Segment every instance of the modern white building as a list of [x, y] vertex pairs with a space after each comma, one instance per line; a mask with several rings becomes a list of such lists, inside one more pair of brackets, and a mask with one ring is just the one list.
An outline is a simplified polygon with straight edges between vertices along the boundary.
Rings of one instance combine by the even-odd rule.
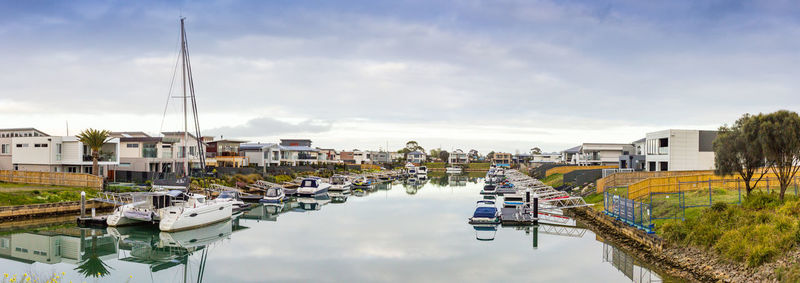
[[633, 144], [605, 143], [583, 143], [578, 149], [577, 151], [571, 150], [565, 150], [566, 156], [563, 158], [569, 162], [566, 163], [584, 166], [599, 165], [618, 165], [620, 156], [629, 154], [635, 151]]
[[715, 168], [714, 163], [714, 153], [712, 144], [717, 135], [717, 131], [691, 130], [670, 129], [646, 134], [645, 149], [646, 171], [676, 171], [699, 170], [712, 170]]
[[[92, 163], [91, 148], [81, 143], [76, 136], [37, 136], [33, 137], [11, 137], [11, 144], [13, 148], [12, 161], [13, 170], [47, 172], [92, 173]], [[99, 162], [101, 175], [107, 176], [108, 166], [118, 166], [120, 158], [119, 138], [112, 138], [101, 148]]]
[[[206, 151], [206, 145], [201, 139], [199, 143], [198, 142], [198, 138], [191, 134], [185, 135], [184, 132], [162, 132], [163, 137], [175, 142], [174, 145], [175, 146], [174, 155], [183, 162], [186, 157], [188, 160], [190, 169], [199, 169], [202, 167], [201, 158], [201, 154], [204, 155]], [[184, 142], [184, 137], [188, 137], [189, 139]], [[199, 150], [198, 148], [198, 143], [200, 146]]]
[[411, 151], [413, 152], [408, 152], [406, 155], [407, 161], [418, 165], [424, 163], [426, 160], [426, 154], [420, 151]]
[[49, 136], [49, 135], [34, 128], [12, 128], [8, 129], [0, 129], [0, 170], [13, 170], [12, 158], [12, 154], [14, 147], [12, 143], [12, 138], [17, 137], [32, 137]]
[[262, 167], [271, 167], [280, 165], [281, 158], [280, 146], [275, 143], [257, 143], [255, 144], [251, 143], [249, 144], [244, 144], [240, 145], [239, 150], [241, 152], [248, 158], [250, 164]]
[[531, 163], [557, 163], [561, 162], [562, 158], [562, 154], [560, 153], [540, 153], [542, 154], [537, 154], [531, 155]]

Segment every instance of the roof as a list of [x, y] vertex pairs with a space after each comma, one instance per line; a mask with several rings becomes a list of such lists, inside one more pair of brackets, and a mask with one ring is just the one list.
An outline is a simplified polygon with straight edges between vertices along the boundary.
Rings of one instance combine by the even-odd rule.
[[578, 145], [578, 146], [573, 147], [565, 150], [561, 152], [570, 153], [575, 153], [579, 152], [582, 145]]
[[245, 143], [248, 141], [238, 140], [227, 139], [224, 139], [220, 140], [215, 140], [207, 142], [209, 144], [214, 143], [218, 143], [222, 142], [227, 143], [238, 143], [240, 144]]
[[644, 143], [646, 140], [646, 138], [642, 138], [638, 140], [632, 142], [632, 144], [637, 143]]
[[311, 142], [311, 140], [309, 139], [280, 139], [280, 141], [306, 141]]
[[26, 131], [31, 130], [36, 131], [43, 134], [45, 136], [49, 136], [49, 134], [47, 134], [37, 129], [30, 127], [26, 128], [10, 128], [0, 129], [0, 132], [11, 131]]
[[317, 152], [320, 150], [306, 146], [282, 146], [281, 144], [280, 149], [290, 151], [308, 151]]
[[141, 131], [123, 131], [119, 132], [111, 132], [110, 135], [112, 136], [116, 136], [121, 138], [128, 137], [149, 137], [151, 136], [146, 133]]
[[274, 143], [258, 143], [254, 144], [250, 143], [248, 144], [242, 144], [239, 146], [239, 150], [262, 150], [260, 149], [276, 146], [278, 145]]
[[424, 153], [419, 151], [411, 151], [413, 152], [409, 152], [408, 155], [424, 155]]
[[[184, 132], [162, 132], [163, 135], [168, 136], [183, 136], [184, 134]], [[189, 136], [193, 138], [196, 138], [192, 133], [188, 133]]]

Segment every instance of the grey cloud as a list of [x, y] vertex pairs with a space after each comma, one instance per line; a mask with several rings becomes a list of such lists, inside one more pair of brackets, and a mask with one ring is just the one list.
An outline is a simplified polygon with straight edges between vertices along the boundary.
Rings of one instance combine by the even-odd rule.
[[249, 120], [245, 125], [233, 126], [226, 126], [207, 130], [204, 134], [213, 135], [222, 135], [234, 137], [243, 137], [266, 136], [290, 133], [320, 133], [330, 131], [332, 127], [332, 122], [328, 121], [314, 120], [307, 120], [294, 124], [267, 117], [262, 117]]

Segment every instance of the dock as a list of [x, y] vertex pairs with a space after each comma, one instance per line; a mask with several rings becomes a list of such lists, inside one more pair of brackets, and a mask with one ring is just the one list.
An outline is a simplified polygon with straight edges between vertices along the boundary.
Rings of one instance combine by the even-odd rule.
[[506, 170], [506, 179], [513, 184], [513, 188], [497, 188], [497, 195], [516, 195], [523, 194], [522, 201], [516, 205], [510, 204], [505, 205], [501, 210], [500, 218], [503, 225], [508, 226], [537, 225], [542, 220], [558, 225], [564, 220], [558, 215], [550, 212], [572, 208], [590, 206], [580, 197], [571, 196], [564, 192], [556, 190], [550, 186], [544, 185], [541, 181], [526, 175], [516, 170]]

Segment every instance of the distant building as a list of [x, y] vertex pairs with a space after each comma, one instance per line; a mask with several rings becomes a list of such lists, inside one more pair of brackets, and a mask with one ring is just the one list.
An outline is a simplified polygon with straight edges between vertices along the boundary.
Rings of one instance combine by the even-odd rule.
[[305, 139], [281, 139], [280, 148], [281, 157], [279, 162], [283, 165], [294, 166], [303, 165], [318, 164], [326, 160], [319, 154], [319, 150], [311, 147], [311, 140]]
[[[11, 159], [13, 170], [47, 172], [63, 172], [92, 174], [93, 161], [90, 148], [82, 143], [74, 136], [31, 136], [27, 137], [12, 137], [10, 143], [13, 148], [13, 153]], [[101, 149], [98, 163], [101, 175], [106, 176], [109, 166], [119, 165], [120, 151], [118, 138], [111, 138]]]
[[524, 163], [532, 158], [531, 154], [527, 153], [516, 153], [518, 154], [514, 154], [512, 160], [515, 163]]
[[496, 152], [493, 156], [492, 161], [493, 163], [498, 164], [510, 164], [512, 163], [512, 159], [513, 157], [511, 153]]
[[250, 165], [254, 165], [262, 167], [268, 167], [279, 166], [281, 161], [280, 159], [281, 155], [279, 145], [275, 143], [249, 143], [239, 145], [239, 150], [247, 159]]
[[585, 166], [600, 165], [619, 165], [619, 157], [634, 151], [634, 148], [632, 144], [609, 143], [583, 143], [575, 153], [573, 148], [564, 152], [567, 154], [567, 163], [570, 164]]
[[537, 154], [531, 155], [531, 163], [557, 163], [561, 162], [562, 158], [562, 154], [560, 153], [540, 153], [542, 154]]
[[580, 152], [581, 146], [579, 145], [574, 147], [561, 151], [561, 162], [568, 164], [576, 164], [573, 162], [579, 158], [577, 156]]
[[[179, 159], [181, 159], [181, 164], [185, 158], [188, 159], [190, 169], [198, 169], [202, 168], [201, 159], [201, 154], [205, 154], [206, 150], [206, 146], [202, 139], [198, 141], [198, 139], [192, 134], [185, 135], [185, 132], [162, 132], [165, 138], [172, 140], [175, 140], [174, 147], [174, 156]], [[181, 168], [176, 172], [183, 172], [182, 167], [184, 166], [180, 164]], [[185, 141], [184, 141], [185, 137], [189, 138]]]
[[357, 164], [355, 163], [354, 152], [352, 151], [340, 151], [339, 153], [339, 157], [342, 162], [346, 164]]
[[245, 143], [247, 141], [224, 139], [218, 140], [206, 142], [206, 165], [213, 167], [233, 167], [237, 168], [249, 165], [248, 157], [241, 153], [239, 149], [241, 144]]
[[682, 130], [670, 129], [646, 134], [645, 151], [647, 166], [646, 171], [674, 171], [697, 170], [711, 170], [715, 168], [714, 163], [714, 153], [712, 144], [718, 133], [717, 131], [690, 130]]
[[460, 149], [457, 149], [452, 152], [450, 152], [448, 159], [448, 163], [450, 164], [457, 165], [461, 165], [469, 163], [469, 161], [468, 154], [464, 152]]
[[633, 152], [624, 152], [619, 158], [619, 169], [632, 169], [635, 171], [644, 171], [646, 166], [646, 157], [644, 152], [645, 142], [646, 138], [642, 138], [642, 139], [632, 142], [633, 148]]
[[406, 153], [406, 157], [407, 161], [418, 165], [424, 163], [426, 160], [426, 154], [420, 151], [414, 151]]
[[129, 181], [126, 176], [131, 172], [166, 173], [175, 173], [182, 170], [182, 166], [183, 159], [177, 157], [175, 153], [175, 146], [180, 140], [176, 138], [158, 137], [153, 137], [143, 132], [112, 132], [110, 136], [120, 139], [120, 156], [119, 165], [113, 167], [114, 175], [109, 177], [120, 177], [111, 179]]
[[390, 152], [382, 151], [370, 151], [369, 154], [369, 158], [372, 162], [374, 164], [385, 164], [393, 162], [392, 157]]
[[340, 154], [334, 149], [329, 149], [317, 148], [319, 151], [321, 155], [325, 156], [325, 159], [329, 161], [340, 161]]

